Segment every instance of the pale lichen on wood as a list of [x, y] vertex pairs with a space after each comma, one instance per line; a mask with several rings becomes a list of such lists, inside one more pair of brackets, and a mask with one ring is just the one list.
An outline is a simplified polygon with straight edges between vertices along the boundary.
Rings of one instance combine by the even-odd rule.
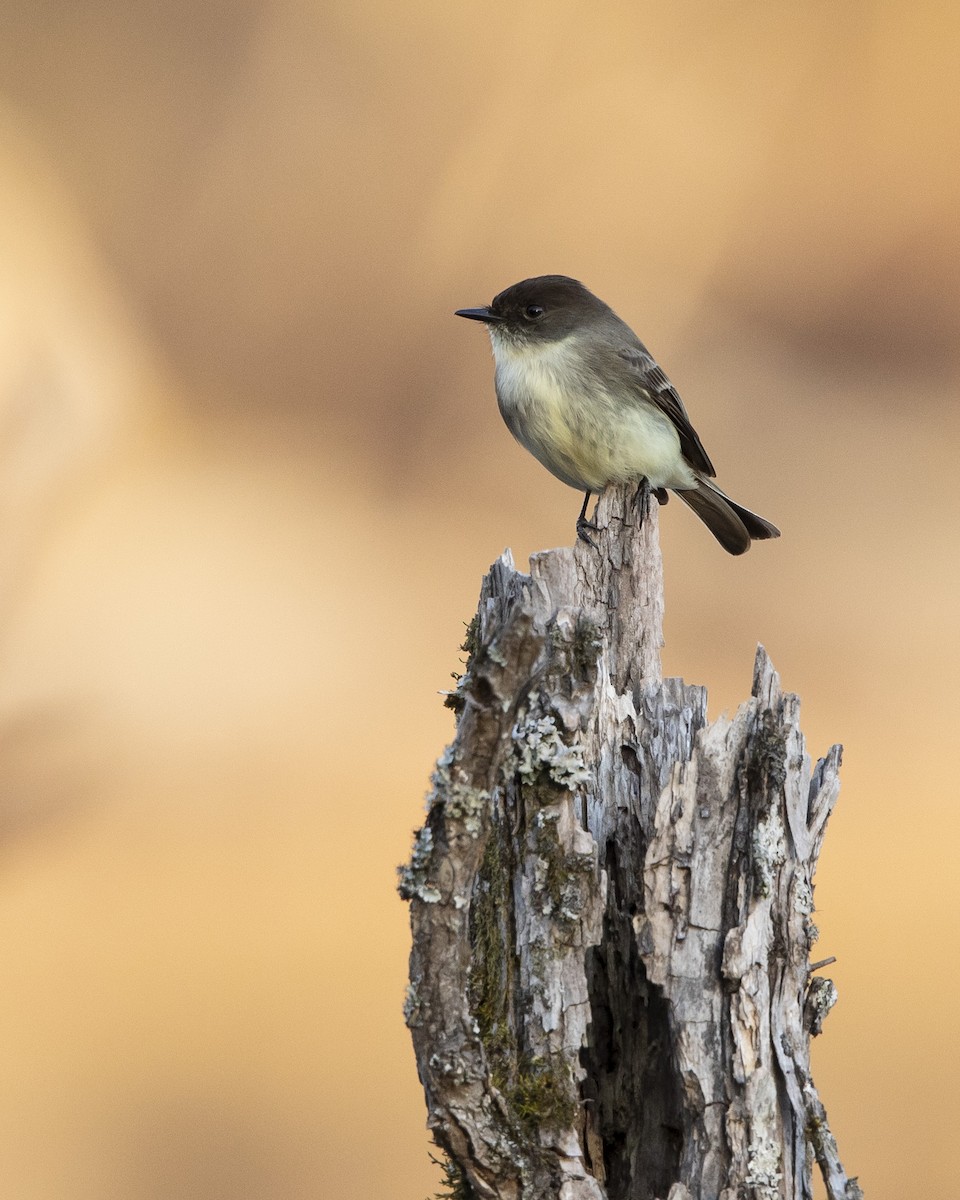
[[469, 661], [452, 703], [458, 714], [456, 738], [437, 764], [425, 822], [399, 887], [411, 904], [413, 945], [406, 1011], [435, 1138], [449, 1157], [464, 1200], [604, 1200], [809, 1200], [813, 1160], [819, 1164], [830, 1200], [855, 1200], [860, 1188], [844, 1174], [809, 1067], [809, 1043], [836, 997], [831, 982], [811, 975], [813, 878], [827, 819], [838, 795], [839, 746], [811, 768], [799, 727], [798, 698], [785, 693], [764, 650], [757, 653], [751, 697], [732, 715], [707, 724], [705, 689], [661, 678], [663, 594], [655, 504], [642, 525], [629, 493], [610, 489], [599, 503], [597, 549], [584, 545], [533, 556], [530, 575], [517, 573], [507, 553], [490, 569], [468, 637]]

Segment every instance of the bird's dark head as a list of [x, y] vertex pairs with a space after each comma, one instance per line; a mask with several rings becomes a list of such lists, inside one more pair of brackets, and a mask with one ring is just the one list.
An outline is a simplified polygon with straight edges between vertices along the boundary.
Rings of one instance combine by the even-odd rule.
[[524, 280], [500, 292], [488, 307], [458, 310], [456, 315], [485, 323], [494, 339], [502, 337], [516, 343], [526, 343], [560, 341], [611, 313], [609, 308], [578, 281], [562, 275], [545, 275]]

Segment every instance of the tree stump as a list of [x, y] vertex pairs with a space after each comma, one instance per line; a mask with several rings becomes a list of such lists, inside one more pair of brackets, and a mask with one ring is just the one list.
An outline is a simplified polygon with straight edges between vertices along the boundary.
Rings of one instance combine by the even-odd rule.
[[663, 594], [656, 504], [648, 499], [644, 519], [630, 489], [608, 489], [598, 505], [596, 542], [535, 555], [528, 575], [518, 573], [507, 552], [487, 575], [465, 645], [468, 667], [448, 701], [458, 711], [456, 737], [436, 765], [426, 818], [399, 886], [410, 905], [413, 940], [406, 1012], [435, 1139], [448, 1156], [451, 1196], [484, 1200], [809, 1200], [815, 1159], [831, 1200], [860, 1197], [858, 1184], [844, 1174], [809, 1068], [809, 1042], [837, 997], [832, 982], [811, 972], [813, 879], [826, 822], [838, 795], [839, 745], [811, 768], [798, 724], [799, 700], [784, 692], [764, 648], [757, 649], [752, 695], [733, 716], [706, 723], [706, 689], [661, 677]]

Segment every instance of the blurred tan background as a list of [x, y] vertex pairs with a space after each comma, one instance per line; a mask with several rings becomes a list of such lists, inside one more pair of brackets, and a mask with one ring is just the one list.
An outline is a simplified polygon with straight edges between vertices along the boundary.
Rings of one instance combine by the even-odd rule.
[[423, 1198], [437, 1186], [402, 1008], [407, 916], [393, 889], [433, 764], [453, 726], [440, 701], [484, 570], [507, 544], [518, 556], [571, 540], [579, 500], [513, 443], [496, 413], [487, 339], [450, 314], [531, 273], [578, 275], [632, 323], [673, 377], [730, 493], [782, 525], [783, 539], [731, 560], [679, 503], [661, 521], [667, 574], [666, 671], [709, 686], [714, 715], [746, 698], [758, 639], [803, 701], [810, 751], [845, 742], [844, 788], [826, 843], [817, 890], [822, 956], [834, 954], [841, 1000], [816, 1048], [817, 1078], [846, 1162], [874, 1200], [954, 1192], [960, 975], [956, 963], [960, 810], [952, 749], [957, 737], [960, 234], [960, 12], [940, 3], [658, 3], [310, 4], [290, 0], [6, 4], [0, 50], [0, 923], [0, 1154], [3, 1194], [21, 1200]]

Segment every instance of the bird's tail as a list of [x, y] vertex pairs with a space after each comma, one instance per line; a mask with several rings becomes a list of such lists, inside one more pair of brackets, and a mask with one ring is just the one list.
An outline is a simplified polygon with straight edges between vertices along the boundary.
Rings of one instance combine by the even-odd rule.
[[694, 489], [677, 490], [676, 494], [686, 503], [707, 526], [723, 547], [732, 555], [739, 555], [748, 550], [752, 541], [780, 537], [780, 531], [768, 521], [730, 499], [709, 479], [698, 475], [698, 484]]

